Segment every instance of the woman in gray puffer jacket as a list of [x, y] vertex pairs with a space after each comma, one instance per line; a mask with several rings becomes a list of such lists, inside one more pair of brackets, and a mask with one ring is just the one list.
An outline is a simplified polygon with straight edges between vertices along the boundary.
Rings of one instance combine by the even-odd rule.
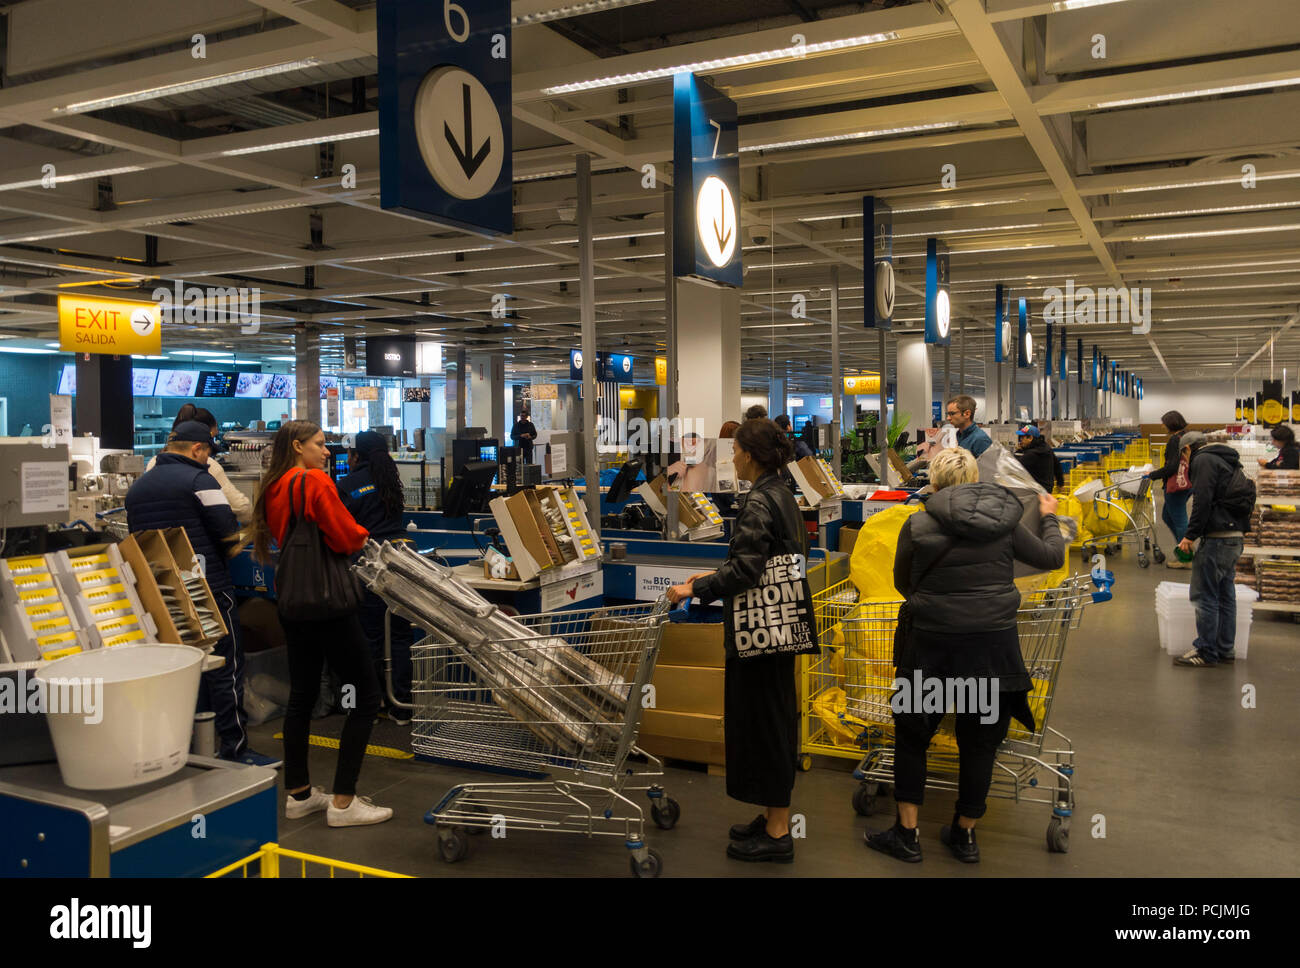
[[908, 601], [913, 631], [897, 660], [893, 714], [895, 729], [894, 792], [899, 817], [891, 829], [867, 836], [867, 845], [904, 861], [920, 862], [921, 852], [916, 826], [926, 778], [926, 750], [945, 713], [922, 705], [922, 696], [936, 680], [945, 697], [956, 696], [956, 736], [959, 749], [958, 796], [953, 820], [939, 835], [958, 859], [972, 864], [980, 859], [973, 826], [983, 814], [996, 754], [1013, 717], [1034, 728], [1026, 697], [1032, 685], [1021, 654], [1016, 625], [1020, 594], [1013, 581], [1016, 560], [1042, 570], [1058, 569], [1065, 560], [1064, 542], [1055, 515], [1057, 501], [1049, 495], [1038, 495], [1041, 520], [1036, 535], [1020, 523], [1024, 506], [1013, 492], [997, 484], [979, 482], [975, 458], [958, 447], [937, 454], [929, 469], [936, 492], [927, 500], [925, 512], [911, 516], [901, 531], [894, 569], [894, 585]]

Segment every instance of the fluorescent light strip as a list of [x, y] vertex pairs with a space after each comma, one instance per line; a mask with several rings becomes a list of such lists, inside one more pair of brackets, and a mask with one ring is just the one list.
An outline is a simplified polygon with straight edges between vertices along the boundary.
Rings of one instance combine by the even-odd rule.
[[1113, 108], [1154, 103], [1162, 103], [1193, 98], [1245, 92], [1300, 85], [1300, 76], [1276, 80], [1254, 82], [1181, 92], [1142, 96], [1136, 98], [1120, 99], [1098, 102], [1091, 105], [1093, 109]]
[[741, 147], [741, 153], [758, 151], [777, 150], [829, 143], [860, 140], [915, 132], [953, 128], [959, 126], [958, 122], [949, 121], [849, 133], [838, 135], [802, 139], [759, 145]]
[[555, 7], [551, 9], [512, 17], [512, 26], [522, 26], [581, 16], [651, 2], [651, 0], [587, 0], [582, 2]]
[[1124, 2], [1124, 0], [1060, 0], [1052, 4], [1051, 12], [1055, 13], [1081, 9], [1119, 2]]
[[[124, 166], [116, 168], [106, 169], [77, 174], [57, 175], [53, 178], [54, 183], [59, 184], [76, 181], [144, 170], [142, 166]], [[4, 184], [0, 185], [0, 191], [37, 187], [43, 186], [44, 181], [41, 177], [23, 181]]]
[[221, 151], [220, 156], [235, 156], [312, 145], [376, 136], [380, 133], [378, 127], [359, 131], [335, 135], [329, 135], [304, 138], [274, 143], [266, 145], [258, 145]]
[[1187, 216], [1249, 211], [1257, 211], [1286, 208], [1300, 207], [1300, 198], [1279, 202], [1226, 204], [1221, 206], [1176, 210], [1151, 210], [1119, 216], [1118, 220]]
[[1128, 241], [1155, 241], [1207, 237], [1248, 234], [1268, 232], [1300, 230], [1300, 222], [1286, 225], [1230, 229], [1208, 230], [1195, 232], [1171, 233], [1137, 236]]
[[310, 57], [303, 59], [247, 70], [215, 75], [197, 80], [139, 90], [134, 92], [78, 102], [54, 108], [55, 113], [75, 114], [82, 113], [225, 85], [322, 65], [320, 58]]
[[[894, 232], [894, 238], [906, 238], [938, 236], [990, 232], [1040, 228], [1055, 228], [1059, 226], [1049, 226], [1044, 223], [1022, 223], [981, 228], [942, 229], [905, 233]], [[1068, 229], [1068, 226], [1060, 225], [1061, 229]]]
[[[1114, 189], [1113, 193], [1117, 194], [1172, 190], [1200, 187], [1207, 187], [1239, 183], [1243, 177], [1239, 174], [1222, 177], [1156, 185]], [[1276, 180], [1300, 177], [1300, 171], [1269, 174], [1259, 174], [1255, 176], [1256, 181]]]
[[672, 76], [682, 72], [696, 73], [748, 66], [780, 60], [799, 58], [808, 55], [851, 49], [900, 39], [894, 31], [837, 40], [775, 49], [702, 61], [646, 71], [634, 72], [543, 88], [542, 93], [546, 95], [558, 95], [633, 84]]

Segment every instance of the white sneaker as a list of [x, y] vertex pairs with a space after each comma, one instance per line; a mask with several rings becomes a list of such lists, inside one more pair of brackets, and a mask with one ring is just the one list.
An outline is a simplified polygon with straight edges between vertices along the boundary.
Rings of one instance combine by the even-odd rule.
[[357, 826], [381, 823], [391, 818], [393, 813], [391, 808], [377, 806], [367, 797], [355, 796], [348, 807], [341, 809], [334, 807], [331, 801], [327, 809], [327, 825], [333, 827]]
[[331, 802], [331, 795], [326, 792], [323, 787], [313, 786], [309, 797], [304, 800], [297, 800], [290, 796], [286, 796], [285, 815], [287, 819], [298, 819], [328, 808]]

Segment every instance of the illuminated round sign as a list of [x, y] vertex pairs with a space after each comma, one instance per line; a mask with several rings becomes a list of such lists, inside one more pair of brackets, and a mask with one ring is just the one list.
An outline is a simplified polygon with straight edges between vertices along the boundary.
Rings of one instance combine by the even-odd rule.
[[632, 359], [628, 356], [624, 356], [622, 359], [622, 369], [624, 373], [630, 373], [632, 368]]
[[1027, 363], [1032, 363], [1033, 359], [1033, 346], [1032, 333], [1027, 330], [1025, 336], [1025, 353]]
[[947, 291], [941, 289], [936, 293], [935, 305], [936, 325], [939, 338], [947, 338], [950, 327], [950, 303]]
[[882, 261], [876, 264], [875, 277], [875, 300], [876, 314], [879, 319], [886, 320], [891, 319], [894, 310], [895, 296], [895, 277], [892, 263], [888, 261]]
[[696, 209], [697, 231], [710, 261], [717, 267], [723, 267], [730, 262], [736, 250], [738, 227], [735, 204], [732, 194], [724, 181], [716, 176], [710, 176], [704, 180], [698, 195]]
[[581, 351], [574, 351], [572, 358], [573, 368], [581, 370], [583, 367], [583, 356]]
[[440, 186], [454, 197], [467, 200], [482, 198], [495, 186], [505, 158], [505, 141], [500, 117], [495, 102], [485, 86], [470, 73], [452, 66], [442, 66], [433, 70], [422, 80], [416, 95], [413, 108], [417, 145], [426, 167]]

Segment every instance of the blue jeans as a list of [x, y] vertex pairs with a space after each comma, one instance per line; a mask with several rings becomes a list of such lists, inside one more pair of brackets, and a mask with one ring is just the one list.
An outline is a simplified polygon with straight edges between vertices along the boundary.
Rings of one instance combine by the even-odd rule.
[[1202, 539], [1193, 559], [1190, 590], [1190, 599], [1196, 610], [1197, 636], [1193, 644], [1206, 664], [1215, 664], [1235, 648], [1236, 600], [1234, 580], [1237, 559], [1241, 556], [1244, 543], [1243, 538], [1207, 538]]
[[1162, 519], [1173, 535], [1175, 545], [1182, 540], [1188, 527], [1188, 517], [1187, 506], [1191, 490], [1170, 493], [1165, 492], [1162, 513]]

